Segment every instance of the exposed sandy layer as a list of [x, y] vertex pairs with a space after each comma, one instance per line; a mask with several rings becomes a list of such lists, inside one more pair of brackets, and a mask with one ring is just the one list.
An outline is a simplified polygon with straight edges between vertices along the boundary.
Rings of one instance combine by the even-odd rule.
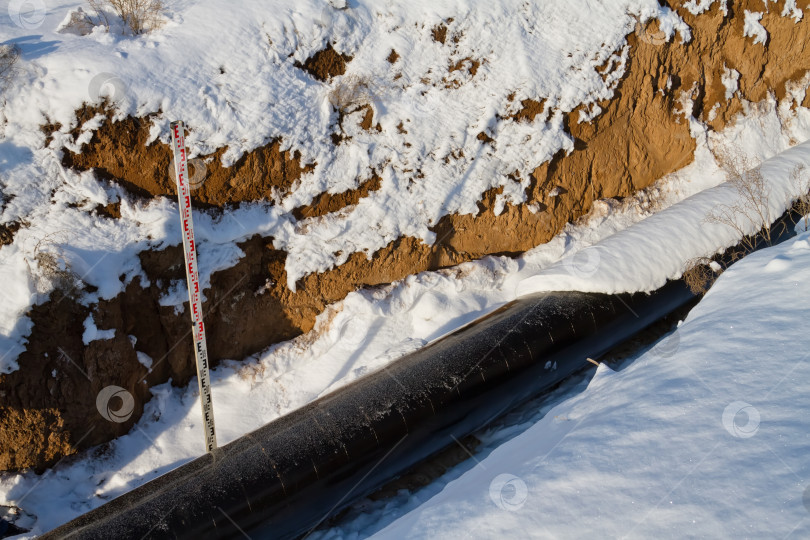
[[333, 49], [330, 43], [326, 48], [306, 60], [303, 64], [298, 66], [306, 71], [312, 76], [318, 80], [325, 81], [335, 76], [344, 74], [346, 70], [346, 64], [351, 61], [352, 57], [340, 54]]
[[317, 197], [308, 205], [294, 209], [293, 214], [297, 220], [302, 220], [311, 217], [321, 216], [338, 211], [347, 207], [358, 203], [360, 199], [367, 196], [370, 192], [378, 190], [380, 187], [381, 179], [377, 176], [373, 176], [372, 178], [361, 184], [359, 188], [335, 194], [324, 192]]
[[[150, 124], [139, 119], [128, 118], [117, 122], [106, 120], [101, 128], [95, 132], [90, 142], [83, 146], [80, 155], [64, 150], [63, 165], [82, 171], [93, 168], [101, 178], [117, 182], [137, 196], [176, 196], [171, 171], [171, 152], [168, 146], [158, 143], [147, 145]], [[240, 201], [273, 199], [275, 194], [288, 190], [308, 167], [301, 163], [298, 152], [282, 151], [282, 141], [274, 140], [250, 153], [244, 155], [231, 167], [222, 167], [221, 156], [228, 148], [222, 148], [208, 156], [197, 156], [205, 162], [205, 182], [191, 194], [195, 202], [206, 206], [219, 206]], [[109, 111], [88, 107], [78, 112], [79, 118], [87, 120], [98, 114], [112, 116]], [[195, 174], [192, 163], [191, 174]]]

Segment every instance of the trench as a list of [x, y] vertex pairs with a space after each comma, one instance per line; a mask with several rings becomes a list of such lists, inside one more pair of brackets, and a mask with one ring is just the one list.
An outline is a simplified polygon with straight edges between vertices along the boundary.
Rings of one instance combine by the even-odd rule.
[[[529, 400], [548, 392], [589, 365], [586, 358], [600, 358], [675, 312], [685, 310], [696, 298], [681, 279], [652, 292], [614, 295], [576, 292], [541, 293], [519, 298], [468, 325], [391, 364], [109, 502], [48, 533], [42, 538], [240, 538], [246, 533], [254, 537], [295, 538], [305, 535], [362, 497], [371, 493]], [[788, 211], [772, 226], [778, 243], [794, 235], [789, 223], [798, 221], [795, 213]], [[737, 258], [732, 248], [721, 257]]]

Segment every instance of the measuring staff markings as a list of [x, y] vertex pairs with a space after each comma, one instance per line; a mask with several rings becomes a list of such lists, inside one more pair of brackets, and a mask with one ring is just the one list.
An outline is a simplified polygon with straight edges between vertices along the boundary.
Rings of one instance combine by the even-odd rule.
[[217, 447], [210, 380], [209, 365], [200, 297], [200, 290], [191, 209], [190, 188], [188, 180], [187, 153], [185, 145], [183, 123], [179, 121], [171, 123], [174, 160], [180, 212], [189, 296], [193, 335], [202, 412], [204, 422], [206, 451], [210, 452]]

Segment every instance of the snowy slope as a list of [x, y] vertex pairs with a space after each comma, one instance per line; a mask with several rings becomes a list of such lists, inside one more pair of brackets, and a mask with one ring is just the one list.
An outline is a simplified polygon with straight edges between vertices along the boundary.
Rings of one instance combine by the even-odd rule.
[[[106, 187], [91, 174], [77, 174], [61, 166], [61, 147], [80, 150], [69, 134], [75, 123], [74, 111], [84, 103], [99, 104], [106, 98], [114, 103], [119, 116], [158, 113], [151, 126], [153, 144], [168, 144], [169, 121], [183, 119], [192, 132], [186, 140], [193, 156], [228, 146], [222, 162], [229, 165], [245, 152], [281, 137], [285, 149], [300, 151], [302, 163], [318, 164], [287, 193], [277, 193], [277, 205], [259, 204], [229, 212], [222, 222], [208, 228], [200, 216], [200, 274], [204, 284], [212, 272], [232, 265], [242, 254], [234, 242], [272, 231], [276, 248], [287, 251], [286, 269], [291, 289], [299, 277], [344, 263], [353, 252], [373, 253], [403, 235], [433, 242], [431, 228], [443, 214], [476, 213], [482, 192], [503, 185], [499, 203], [522, 202], [530, 171], [560, 150], [572, 150], [573, 142], [563, 127], [564, 114], [584, 104], [597, 113], [596, 101], [610, 98], [626, 64], [626, 37], [640, 20], [658, 18], [669, 39], [689, 40], [689, 31], [675, 13], [651, 0], [547, 2], [516, 4], [508, 0], [489, 1], [351, 2], [349, 9], [335, 9], [328, 1], [244, 1], [236, 11], [225, 0], [170, 0], [163, 28], [140, 36], [124, 36], [98, 28], [88, 35], [59, 31], [79, 2], [63, 0], [46, 3], [9, 2], [8, 17], [0, 17], [0, 42], [21, 47], [21, 67], [0, 108], [0, 188], [4, 200], [0, 223], [24, 219], [28, 224], [5, 249], [0, 278], [11, 286], [0, 308], [0, 371], [12, 371], [31, 324], [23, 314], [48, 291], [38, 291], [29, 271], [38, 244], [45, 238], [104, 299], [116, 295], [141, 271], [136, 252], [178, 243], [175, 206], [160, 200], [146, 207], [125, 205], [123, 219], [110, 223], [85, 215], [94, 207], [127, 198], [119, 189]], [[373, 168], [382, 177], [382, 186], [349, 212], [297, 224], [289, 212], [324, 191], [341, 192], [358, 186]], [[349, 139], [336, 148], [330, 138], [337, 114], [330, 103], [336, 92], [363, 81], [363, 100], [373, 107], [375, 120], [384, 128], [382, 139], [347, 123]], [[328, 44], [353, 57], [346, 74], [324, 84], [295, 66]], [[526, 98], [546, 100], [545, 111], [528, 124], [508, 119]], [[481, 62], [474, 76], [466, 71], [434, 71], [467, 60]], [[82, 125], [79, 141], [88, 141], [101, 119], [95, 118]], [[434, 40], [432, 30], [441, 23], [449, 25], [446, 45]], [[41, 124], [62, 124], [47, 147]], [[497, 148], [482, 144], [476, 137], [483, 130], [498, 138]], [[400, 57], [394, 65], [386, 59], [394, 48]], [[506, 176], [520, 170], [520, 183]], [[422, 174], [431, 182], [410, 181]]]
[[[428, 228], [444, 213], [476, 211], [479, 195], [489, 187], [504, 186], [503, 200], [520, 200], [523, 186], [504, 175], [517, 167], [524, 172], [571, 142], [560, 125], [560, 113], [608, 97], [624, 69], [625, 37], [639, 18], [657, 17], [670, 39], [689, 39], [676, 16], [653, 1], [526, 3], [516, 11], [513, 1], [351, 2], [349, 10], [336, 10], [328, 2], [243, 2], [238, 12], [222, 1], [170, 1], [166, 26], [141, 38], [96, 32], [82, 37], [56, 31], [77, 1], [48, 2], [40, 25], [26, 28], [0, 16], [0, 41], [21, 45], [23, 72], [0, 110], [0, 192], [15, 196], [2, 207], [1, 224], [23, 217], [28, 223], [2, 251], [0, 273], [0, 372], [12, 371], [31, 324], [24, 311], [46, 297], [29, 272], [38, 243], [45, 238], [97, 292], [84, 296], [84, 303], [114, 296], [141, 271], [136, 252], [180, 242], [176, 205], [168, 199], [132, 205], [120, 190], [62, 168], [57, 147], [66, 137], [74, 107], [108, 96], [124, 115], [159, 111], [152, 134], [166, 139], [168, 121], [182, 117], [193, 130], [188, 142], [197, 154], [227, 144], [226, 163], [277, 136], [318, 166], [288, 193], [279, 194], [276, 205], [253, 203], [216, 219], [205, 213], [194, 213], [204, 287], [214, 271], [232, 266], [243, 254], [234, 244], [257, 233], [275, 236], [278, 247], [289, 251], [286, 270], [291, 278], [330, 267], [356, 251], [371, 252], [403, 233], [432, 241]], [[445, 271], [420, 273], [384, 288], [353, 293], [320, 316], [313, 332], [238, 363], [226, 362], [212, 373], [220, 443], [232, 440], [431, 341], [530, 289], [648, 290], [681, 273], [685, 259], [713, 252], [736, 241], [728, 230], [701, 227], [707, 209], [734, 196], [723, 187], [683, 200], [723, 181], [708, 148], [732, 142], [763, 161], [810, 137], [810, 112], [771, 100], [745, 111], [748, 117], [721, 135], [708, 135], [700, 125], [691, 126], [698, 145], [695, 163], [626, 202], [600, 201], [587, 221], [569, 227], [554, 240], [516, 259], [492, 257]], [[0, 504], [17, 504], [39, 517], [35, 531], [44, 532], [201, 454], [202, 436], [195, 382], [186, 387], [156, 386], [143, 418], [128, 435], [63, 462], [43, 475], [0, 473]], [[384, 144], [373, 143], [359, 128], [337, 152], [324, 142], [335, 119], [328, 103], [333, 89], [353, 77], [369, 80], [374, 117], [392, 137]], [[324, 190], [339, 191], [355, 186], [357, 170], [378, 166], [383, 186], [349, 213], [295, 227], [289, 211]], [[321, 84], [293, 66], [330, 42], [354, 58], [345, 77]], [[773, 163], [774, 213], [784, 208], [791, 188], [788, 172], [794, 163], [810, 158], [806, 142]], [[485, 59], [474, 78], [455, 73], [458, 88], [447, 93], [440, 76], [427, 68], [468, 58]], [[550, 107], [531, 124], [489, 120], [514, 113], [521, 99], [547, 97]], [[432, 28], [453, 14], [448, 35], [460, 35], [458, 42], [443, 48], [433, 41]], [[93, 218], [90, 208], [121, 199], [121, 220]], [[476, 134], [498, 128], [499, 147], [479, 154]], [[408, 192], [408, 176], [419, 169], [441, 179]], [[65, 124], [48, 149], [39, 125], [46, 120]], [[653, 257], [639, 238], [664, 240], [667, 247]], [[393, 68], [386, 59], [392, 48], [402, 56]], [[200, 89], [198, 73], [218, 83]], [[180, 304], [186, 293], [180, 289], [166, 304]], [[444, 157], [460, 149], [465, 157], [446, 163]], [[679, 201], [684, 202], [652, 219], [648, 216]], [[610, 65], [604, 80], [595, 67]], [[211, 29], [216, 23], [216, 47], [211, 47]], [[395, 129], [401, 120], [407, 124], [407, 135]], [[543, 34], [527, 21], [543, 21]], [[232, 16], [223, 22], [217, 14], [224, 9]], [[463, 35], [482, 36], [474, 44]]]
[[318, 534], [318, 538], [385, 538], [594, 538], [807, 538], [810, 534], [810, 416], [810, 334], [807, 330], [807, 306], [810, 300], [810, 232], [783, 244], [752, 255], [727, 270], [676, 331], [617, 373], [601, 365], [585, 391], [536, 416], [534, 425], [471, 464], [472, 468], [403, 516], [397, 507]]
[[[353, 293], [320, 316], [314, 331], [243, 362], [225, 362], [211, 372], [219, 441], [222, 445], [323, 395], [383, 366], [516, 297], [518, 287], [529, 278], [537, 284], [537, 275], [561, 285], [560, 268], [567, 269], [571, 276], [568, 286], [580, 286], [584, 273], [591, 272], [590, 284], [610, 291], [622, 278], [625, 266], [591, 265], [588, 257], [579, 262], [576, 256], [584, 247], [610, 242], [610, 249], [601, 250], [605, 261], [616, 254], [628, 263], [651, 268], [653, 282], [676, 276], [682, 271], [684, 254], [705, 248], [690, 235], [672, 235], [702, 221], [712, 193], [719, 203], [729, 196], [726, 188], [710, 189], [724, 178], [703, 150], [695, 163], [624, 205], [604, 203], [590, 220], [569, 227], [554, 240], [516, 259], [492, 257], [440, 272], [424, 272], [384, 288]], [[16, 505], [39, 517], [35, 531], [44, 532], [202, 454], [203, 436], [196, 383], [176, 389], [167, 383], [150, 389], [155, 396], [145, 407], [145, 414], [130, 433], [109, 443], [101, 454], [92, 451], [67, 459], [42, 475], [0, 473], [0, 504]], [[764, 141], [782, 145], [776, 131], [759, 133], [761, 126], [779, 126], [774, 108], [765, 116], [752, 121], [738, 136], [749, 143], [751, 153], [774, 151]], [[810, 143], [804, 143], [769, 160], [764, 166], [784, 173], [799, 155], [810, 162]], [[669, 251], [653, 262], [636, 244], [638, 237], [658, 238], [667, 236]], [[651, 216], [646, 206], [651, 198], [663, 206], [677, 202], [670, 209]], [[785, 173], [773, 176], [775, 188], [787, 186]], [[725, 245], [722, 234], [711, 251]]]

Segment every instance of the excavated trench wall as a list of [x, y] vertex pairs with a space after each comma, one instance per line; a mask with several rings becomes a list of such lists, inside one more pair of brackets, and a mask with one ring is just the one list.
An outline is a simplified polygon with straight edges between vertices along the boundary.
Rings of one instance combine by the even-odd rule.
[[[311, 330], [319, 313], [354, 290], [392, 282], [421, 271], [443, 268], [491, 254], [515, 255], [551, 239], [562, 227], [589, 212], [597, 199], [627, 197], [692, 161], [695, 147], [677, 97], [685, 95], [693, 101], [692, 115], [713, 130], [723, 130], [743, 108], [744, 101], [760, 102], [770, 94], [787, 100], [786, 83], [801, 80], [810, 69], [810, 53], [807, 49], [810, 16], [796, 22], [779, 14], [783, 6], [772, 7], [760, 22], [770, 31], [767, 43], [757, 44], [743, 33], [744, 9], [763, 11], [760, 0], [730, 4], [724, 17], [718, 1], [698, 17], [672, 2], [672, 6], [691, 28], [691, 41], [663, 40], [655, 21], [627, 36], [630, 47], [627, 69], [612, 98], [598, 104], [603, 111], [590, 122], [578, 123], [579, 109], [569, 113], [566, 125], [575, 142], [575, 150], [535, 166], [524, 205], [509, 205], [498, 216], [494, 210], [497, 189], [483, 194], [477, 215], [446, 215], [433, 227], [438, 242], [430, 246], [404, 236], [376, 252], [371, 259], [358, 252], [337, 268], [300, 279], [295, 293], [286, 288], [285, 252], [273, 249], [272, 238], [256, 236], [239, 245], [246, 254], [235, 266], [213, 274], [205, 308], [211, 359], [239, 359]], [[180, 245], [161, 251], [144, 251], [138, 256], [150, 283], [147, 287], [136, 278], [120, 296], [93, 307], [97, 327], [117, 329], [113, 339], [82, 343], [83, 321], [91, 311], [71, 297], [55, 294], [28, 314], [34, 325], [17, 371], [0, 376], [0, 470], [43, 469], [68, 455], [126, 433], [141, 416], [151, 386], [171, 380], [184, 385], [195, 373], [187, 316], [159, 304], [163, 284], [184, 277]], [[63, 166], [82, 171], [93, 169], [102, 180], [121, 184], [135, 199], [174, 195], [168, 175], [170, 152], [163, 144], [147, 145], [149, 122], [130, 118], [118, 122], [104, 121], [78, 155], [63, 148]], [[244, 156], [230, 168], [220, 165], [224, 147], [209, 155], [207, 180], [194, 194], [195, 204], [215, 213], [241, 202], [272, 198], [277, 191], [294, 189], [296, 180], [313, 166], [294, 151], [283, 151], [282, 141], [274, 140]], [[329, 214], [356, 203], [381, 185], [372, 170], [369, 181], [341, 194], [324, 193], [292, 213], [298, 219]], [[126, 423], [106, 422], [97, 414], [95, 397], [102, 388], [115, 384], [135, 395], [136, 411]], [[329, 47], [299, 67], [324, 82], [344, 71], [352, 58], [340, 55]], [[738, 94], [727, 100], [721, 77], [728, 67], [740, 72]], [[543, 100], [524, 100], [515, 121], [529, 121], [543, 111]], [[156, 360], [151, 373], [140, 363], [129, 336], [136, 338], [136, 348]], [[94, 210], [107, 219], [121, 219], [115, 204]], [[363, 129], [378, 130], [370, 107], [361, 121]], [[81, 123], [104, 109], [86, 107], [76, 113]], [[482, 145], [498, 145], [498, 140], [483, 132], [477, 137]], [[56, 367], [65, 375], [58, 380], [48, 376]], [[792, 105], [810, 107], [810, 95]], [[255, 296], [254, 291], [270, 283], [265, 294]], [[3, 243], [14, 230], [2, 230]]]

